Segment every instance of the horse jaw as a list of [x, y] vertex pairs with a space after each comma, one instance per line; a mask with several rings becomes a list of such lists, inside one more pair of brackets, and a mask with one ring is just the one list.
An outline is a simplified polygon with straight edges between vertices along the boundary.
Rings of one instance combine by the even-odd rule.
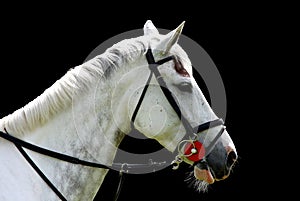
[[[155, 80], [156, 79], [152, 79], [151, 84], [142, 103], [140, 110], [137, 115], [135, 121], [133, 123], [135, 128], [145, 135], [148, 138], [155, 139], [170, 152], [174, 152], [178, 144], [182, 139], [185, 133], [184, 127], [178, 121], [178, 117], [175, 115], [168, 116], [167, 114], [172, 114], [173, 110], [162, 93]], [[134, 64], [137, 67], [119, 77], [111, 97], [113, 120], [122, 133], [129, 133], [131, 128], [130, 119], [140, 98], [140, 94], [141, 94], [145, 84], [145, 80], [147, 80], [150, 72], [144, 65], [148, 65], [143, 57], [142, 59]]]

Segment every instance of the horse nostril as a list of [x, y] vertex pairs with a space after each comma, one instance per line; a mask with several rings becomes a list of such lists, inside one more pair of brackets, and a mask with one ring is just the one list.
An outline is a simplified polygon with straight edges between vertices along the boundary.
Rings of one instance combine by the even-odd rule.
[[233, 151], [231, 151], [228, 153], [226, 163], [228, 168], [229, 168], [234, 164], [237, 159], [237, 155], [235, 151], [231, 150]]

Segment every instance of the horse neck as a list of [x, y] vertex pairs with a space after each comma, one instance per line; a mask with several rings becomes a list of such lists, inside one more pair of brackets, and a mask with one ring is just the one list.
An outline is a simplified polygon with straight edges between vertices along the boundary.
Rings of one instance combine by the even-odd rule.
[[[22, 138], [27, 141], [49, 149], [85, 160], [92, 161], [108, 165], [112, 164], [114, 158], [119, 144], [124, 136], [118, 129], [113, 120], [110, 104], [111, 97], [110, 88], [114, 85], [113, 81], [102, 81], [96, 84], [82, 95], [77, 97], [72, 101], [72, 105], [54, 117], [46, 124], [29, 133], [24, 134]], [[103, 169], [89, 168], [79, 165], [75, 165], [55, 159], [49, 159], [48, 157], [34, 153], [30, 155], [33, 159], [54, 185], [66, 196], [68, 200], [91, 200], [96, 193], [103, 181], [107, 171]], [[49, 194], [53, 196], [50, 188], [45, 188], [44, 192], [41, 192], [41, 196]], [[38, 177], [36, 182], [41, 182]], [[8, 130], [13, 135], [15, 133]]]

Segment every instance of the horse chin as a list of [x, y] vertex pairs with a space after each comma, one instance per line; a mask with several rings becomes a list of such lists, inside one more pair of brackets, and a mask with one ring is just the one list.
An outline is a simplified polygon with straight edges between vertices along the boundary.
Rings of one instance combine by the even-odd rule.
[[204, 180], [200, 180], [195, 177], [195, 175], [194, 171], [190, 171], [192, 172], [189, 172], [186, 179], [185, 180], [188, 184], [188, 186], [194, 188], [197, 192], [201, 193], [199, 192], [208, 192], [209, 183]]
[[204, 169], [200, 169], [199, 167], [195, 166], [194, 167], [194, 177], [198, 180], [204, 181], [205, 182], [209, 184], [213, 184], [215, 181], [215, 180], [210, 170], [210, 168]]

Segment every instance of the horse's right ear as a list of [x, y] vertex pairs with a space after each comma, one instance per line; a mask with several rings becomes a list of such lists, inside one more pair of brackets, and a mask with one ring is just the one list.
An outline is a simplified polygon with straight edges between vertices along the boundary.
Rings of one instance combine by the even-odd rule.
[[158, 30], [157, 29], [154, 25], [151, 20], [147, 20], [145, 24], [144, 25], [143, 32], [144, 30], [144, 35], [146, 35], [159, 34]]

